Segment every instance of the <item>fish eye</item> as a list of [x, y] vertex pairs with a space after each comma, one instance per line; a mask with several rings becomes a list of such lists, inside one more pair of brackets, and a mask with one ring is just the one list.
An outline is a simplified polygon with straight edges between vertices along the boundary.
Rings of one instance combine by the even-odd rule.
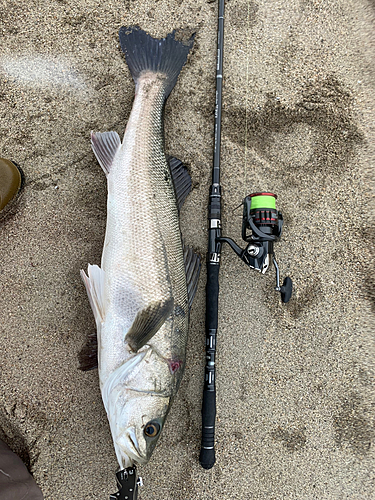
[[155, 437], [159, 434], [160, 430], [160, 426], [159, 423], [151, 421], [152, 422], [147, 423], [144, 429], [144, 432], [147, 437]]

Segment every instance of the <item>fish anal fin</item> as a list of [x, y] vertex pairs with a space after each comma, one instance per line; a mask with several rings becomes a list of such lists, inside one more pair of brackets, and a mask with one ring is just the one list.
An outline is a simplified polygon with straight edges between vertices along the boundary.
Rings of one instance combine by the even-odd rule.
[[99, 163], [107, 176], [109, 173], [114, 159], [118, 151], [121, 146], [121, 141], [119, 136], [116, 132], [112, 131], [110, 132], [98, 133], [91, 132], [91, 143], [93, 151]]
[[164, 302], [158, 301], [153, 302], [138, 312], [132, 324], [125, 337], [125, 340], [133, 351], [136, 352], [146, 344], [160, 328], [172, 311], [174, 306], [174, 302], [173, 297]]
[[186, 166], [178, 159], [174, 157], [169, 156], [167, 158], [170, 168], [170, 170], [175, 190], [178, 208], [180, 210], [186, 198], [191, 191], [192, 181], [189, 173]]
[[105, 315], [103, 297], [104, 293], [104, 272], [99, 266], [88, 264], [88, 275], [82, 270], [80, 271], [81, 277], [85, 285], [90, 304], [96, 321], [97, 325], [100, 325], [104, 320]]
[[[104, 272], [98, 265], [88, 265], [88, 276], [82, 269], [80, 273], [85, 286], [93, 314], [97, 325], [97, 329], [99, 330], [105, 315], [103, 299], [104, 279]], [[79, 369], [83, 371], [87, 371], [98, 367], [97, 350], [98, 352], [97, 335], [95, 331], [89, 335], [85, 346], [81, 350], [78, 356], [79, 362]]]
[[191, 247], [184, 246], [184, 257], [186, 277], [188, 291], [188, 295], [189, 309], [191, 308], [194, 297], [197, 289], [199, 278], [201, 264], [200, 257]]

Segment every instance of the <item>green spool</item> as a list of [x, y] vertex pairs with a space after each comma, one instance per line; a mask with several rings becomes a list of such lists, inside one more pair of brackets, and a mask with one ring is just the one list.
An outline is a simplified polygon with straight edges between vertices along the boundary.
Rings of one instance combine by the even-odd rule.
[[264, 194], [256, 194], [251, 196], [251, 210], [256, 209], [262, 208], [263, 209], [276, 209], [276, 202], [275, 195], [271, 194], [268, 195]]

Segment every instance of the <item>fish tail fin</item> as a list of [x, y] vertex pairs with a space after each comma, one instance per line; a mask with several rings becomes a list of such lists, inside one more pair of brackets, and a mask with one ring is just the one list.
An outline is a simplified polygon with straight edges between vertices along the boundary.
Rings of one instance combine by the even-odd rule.
[[136, 84], [140, 74], [144, 71], [150, 71], [158, 73], [164, 73], [166, 77], [165, 97], [167, 98], [175, 85], [179, 74], [187, 59], [188, 54], [193, 45], [195, 33], [186, 42], [175, 39], [175, 30], [162, 39], [156, 39], [152, 37], [147, 33], [136, 26], [130, 27], [122, 27], [119, 32], [119, 36], [121, 47], [134, 80]]

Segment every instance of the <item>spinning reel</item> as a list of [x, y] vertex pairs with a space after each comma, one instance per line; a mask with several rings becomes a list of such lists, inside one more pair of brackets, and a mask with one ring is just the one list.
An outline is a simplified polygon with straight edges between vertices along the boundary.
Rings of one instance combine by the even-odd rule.
[[283, 224], [283, 218], [281, 212], [277, 211], [275, 201], [277, 197], [274, 193], [254, 193], [247, 196], [243, 201], [242, 239], [248, 244], [244, 250], [234, 242], [235, 241], [227, 237], [217, 237], [216, 241], [228, 243], [241, 260], [250, 267], [265, 274], [269, 267], [271, 258], [276, 270], [276, 285], [275, 290], [281, 292], [281, 298], [283, 303], [287, 303], [290, 299], [292, 294], [292, 280], [288, 277], [285, 278], [282, 286], [280, 286], [280, 277], [279, 268], [274, 255], [273, 243], [280, 238]]

